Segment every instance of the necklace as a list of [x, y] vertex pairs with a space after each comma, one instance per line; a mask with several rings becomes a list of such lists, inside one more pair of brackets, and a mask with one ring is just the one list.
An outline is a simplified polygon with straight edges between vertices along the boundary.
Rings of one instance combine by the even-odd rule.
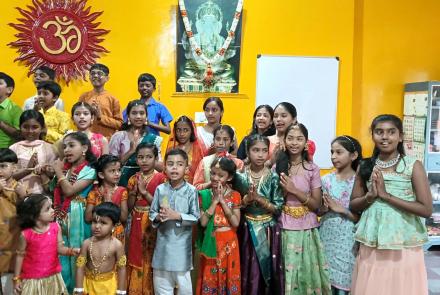
[[32, 227], [32, 231], [33, 230], [38, 233], [41, 234], [43, 234], [47, 232], [50, 226], [49, 223], [44, 230], [41, 230], [35, 227]]
[[99, 188], [98, 189], [99, 193], [101, 194], [105, 202], [106, 201], [111, 201], [112, 198], [114, 193], [118, 187], [119, 186], [115, 185], [114, 186], [110, 191], [110, 200], [106, 200], [106, 198], [109, 194], [109, 192], [105, 186], [103, 185]]
[[250, 183], [255, 184], [253, 185], [258, 186], [259, 183], [263, 177], [266, 173], [267, 172], [267, 168], [265, 166], [259, 173], [255, 174], [253, 172], [250, 168], [250, 166], [248, 166], [246, 170], [247, 170], [247, 174], [250, 176], [249, 181], [250, 179]]
[[296, 164], [291, 164], [291, 166], [289, 170], [289, 172], [291, 172], [293, 173], [290, 175], [295, 176], [297, 175], [299, 171], [302, 166], [303, 165], [298, 165], [302, 163], [303, 162], [300, 162]]
[[392, 167], [397, 164], [400, 158], [400, 154], [399, 153], [396, 157], [388, 161], [383, 161], [378, 158], [377, 158], [375, 162], [375, 166], [379, 167], [381, 169], [386, 169]]
[[148, 186], [148, 185], [155, 173], [153, 172], [155, 172], [153, 169], [153, 171], [147, 174], [148, 175], [141, 174], [141, 176], [146, 186]]
[[101, 260], [98, 264], [95, 260], [93, 254], [93, 242], [94, 238], [92, 237], [90, 241], [89, 254], [90, 258], [93, 268], [92, 272], [94, 276], [96, 276], [100, 274], [100, 268], [104, 262], [106, 260], [109, 253], [112, 239], [110, 236], [110, 242], [109, 240], [108, 246], [104, 254], [101, 258]]

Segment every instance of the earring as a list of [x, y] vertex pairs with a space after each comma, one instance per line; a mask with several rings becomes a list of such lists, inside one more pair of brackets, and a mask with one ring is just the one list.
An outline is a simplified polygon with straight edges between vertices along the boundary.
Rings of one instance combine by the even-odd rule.
[[130, 125], [131, 125], [131, 124], [130, 120], [127, 120], [127, 124]]
[[85, 156], [86, 154], [85, 150], [84, 152], [83, 150], [82, 155]]
[[113, 226], [112, 230], [112, 234], [114, 234], [115, 228]]

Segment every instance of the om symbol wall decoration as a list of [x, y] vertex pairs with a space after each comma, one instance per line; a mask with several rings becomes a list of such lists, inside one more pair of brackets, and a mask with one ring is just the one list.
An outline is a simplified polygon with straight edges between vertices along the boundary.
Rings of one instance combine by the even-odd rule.
[[90, 13], [90, 7], [85, 9], [87, 0], [32, 0], [33, 6], [28, 6], [29, 10], [16, 8], [24, 18], [18, 19], [21, 24], [8, 24], [19, 31], [15, 36], [19, 39], [7, 45], [18, 49], [19, 57], [15, 61], [23, 62], [29, 69], [29, 75], [38, 67], [44, 65], [50, 66], [57, 72], [57, 76], [62, 78], [68, 83], [73, 79], [86, 79], [86, 73], [91, 64], [95, 63], [100, 54], [109, 52], [99, 44], [104, 40], [100, 37], [106, 34], [110, 31], [97, 28], [100, 23], [93, 23], [103, 12]]

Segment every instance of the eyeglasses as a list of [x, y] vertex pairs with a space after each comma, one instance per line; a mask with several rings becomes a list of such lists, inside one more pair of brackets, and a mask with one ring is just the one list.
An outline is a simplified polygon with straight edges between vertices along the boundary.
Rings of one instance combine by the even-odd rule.
[[96, 76], [99, 78], [100, 78], [104, 76], [106, 76], [106, 74], [102, 71], [91, 71], [89, 74], [91, 77]]

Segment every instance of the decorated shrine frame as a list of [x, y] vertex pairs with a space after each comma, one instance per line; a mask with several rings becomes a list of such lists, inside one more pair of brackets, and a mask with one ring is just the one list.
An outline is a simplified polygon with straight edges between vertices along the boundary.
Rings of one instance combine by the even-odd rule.
[[[179, 0], [177, 21], [176, 68], [176, 92], [185, 92], [198, 93], [202, 92], [239, 93], [239, 81], [241, 46], [242, 18], [243, 0], [222, 1], [218, 0]], [[206, 40], [213, 40], [210, 45]]]

